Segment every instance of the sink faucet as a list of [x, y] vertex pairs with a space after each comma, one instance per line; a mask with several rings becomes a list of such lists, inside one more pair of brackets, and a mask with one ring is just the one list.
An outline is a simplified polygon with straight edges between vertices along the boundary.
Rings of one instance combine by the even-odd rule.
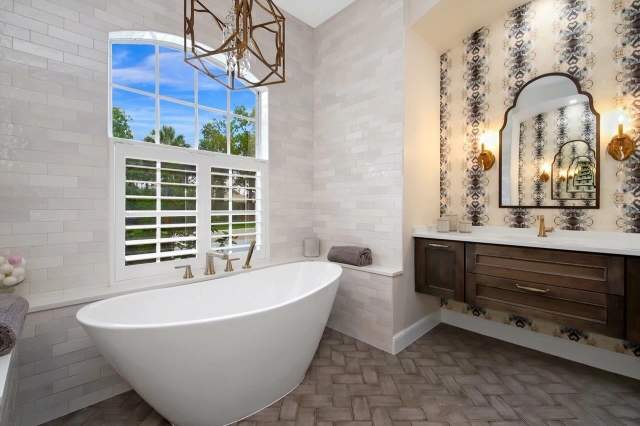
[[256, 240], [252, 240], [249, 247], [245, 262], [242, 268], [245, 269], [249, 269], [251, 268], [251, 264], [250, 264], [253, 253], [255, 248], [256, 242]]
[[548, 236], [547, 233], [553, 232], [555, 228], [551, 227], [546, 227], [545, 224], [545, 216], [543, 215], [538, 215], [537, 218], [539, 222], [538, 238], [539, 237], [544, 238]]
[[220, 258], [226, 261], [226, 266], [224, 270], [226, 272], [232, 272], [234, 271], [232, 261], [240, 260], [240, 258], [230, 258], [228, 253], [221, 254], [215, 252], [211, 254], [215, 257], [216, 257]]
[[545, 238], [543, 237], [547, 237], [545, 223], [545, 216], [543, 215], [539, 215], [538, 218], [539, 224], [538, 237]]

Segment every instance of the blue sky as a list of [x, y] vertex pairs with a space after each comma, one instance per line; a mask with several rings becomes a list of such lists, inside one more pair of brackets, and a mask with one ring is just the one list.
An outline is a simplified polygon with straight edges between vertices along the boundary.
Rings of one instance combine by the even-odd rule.
[[[142, 44], [112, 44], [112, 79], [114, 83], [147, 92], [152, 96], [155, 92], [155, 46]], [[194, 102], [194, 92], [193, 88], [194, 68], [185, 63], [183, 50], [159, 47], [160, 76], [160, 94], [189, 102]], [[149, 134], [155, 125], [155, 106], [153, 97], [128, 92], [124, 90], [113, 89], [113, 106], [124, 109], [127, 115], [131, 117], [130, 126], [134, 134], [134, 139], [141, 140]], [[182, 134], [190, 146], [197, 138], [194, 132], [195, 113], [193, 108], [166, 101], [160, 101], [160, 126], [169, 125], [175, 128], [178, 135]], [[227, 90], [223, 86], [198, 72], [199, 104], [210, 107], [226, 110], [227, 98]], [[250, 112], [255, 107], [256, 95], [248, 90], [231, 92], [231, 109], [243, 104]], [[201, 109], [200, 116], [203, 123], [211, 117], [222, 118], [211, 113], [205, 113]]]

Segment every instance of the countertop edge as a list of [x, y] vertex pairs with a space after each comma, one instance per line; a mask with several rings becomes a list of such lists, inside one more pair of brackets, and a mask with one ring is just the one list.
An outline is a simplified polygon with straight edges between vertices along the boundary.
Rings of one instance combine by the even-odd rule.
[[471, 233], [467, 234], [458, 232], [440, 233], [436, 231], [424, 230], [419, 230], [412, 233], [413, 238], [423, 238], [454, 241], [502, 245], [518, 247], [526, 247], [556, 250], [561, 250], [587, 253], [604, 254], [627, 256], [640, 256], [640, 248], [637, 250], [622, 248], [601, 247], [587, 246], [583, 247], [567, 244], [560, 242], [554, 242], [552, 236], [538, 241], [521, 241], [488, 236]]

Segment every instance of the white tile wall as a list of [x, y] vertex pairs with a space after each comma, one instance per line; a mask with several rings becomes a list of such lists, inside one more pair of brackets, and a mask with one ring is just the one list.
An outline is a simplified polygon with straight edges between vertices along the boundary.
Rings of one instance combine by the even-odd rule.
[[[121, 29], [150, 30], [182, 34], [183, 1], [173, 0], [89, 0], [0, 0], [0, 254], [18, 253], [28, 257], [28, 281], [19, 291], [26, 295], [83, 287], [109, 286], [108, 201], [109, 180], [107, 126], [107, 50], [108, 32]], [[301, 239], [312, 234], [312, 158], [309, 154], [313, 148], [312, 29], [291, 17], [287, 23], [287, 84], [273, 87], [270, 93], [270, 156], [273, 167], [270, 174], [272, 256], [278, 258], [301, 255]]]
[[37, 425], [131, 389], [129, 385], [114, 372], [97, 350], [77, 321], [75, 315], [82, 305], [68, 307], [29, 314], [26, 319], [22, 336], [18, 343], [18, 381], [15, 413], [17, 425], [24, 426]]
[[373, 251], [375, 264], [402, 267], [402, 218], [403, 80], [404, 70], [403, 47], [403, 0], [359, 0], [315, 30], [314, 61], [314, 205], [313, 227], [326, 247], [335, 244], [355, 244], [369, 246]]
[[351, 269], [343, 268], [343, 273], [332, 312], [328, 322], [328, 326], [343, 333], [356, 338], [391, 353], [391, 348], [393, 333], [393, 304], [392, 299], [394, 278]]

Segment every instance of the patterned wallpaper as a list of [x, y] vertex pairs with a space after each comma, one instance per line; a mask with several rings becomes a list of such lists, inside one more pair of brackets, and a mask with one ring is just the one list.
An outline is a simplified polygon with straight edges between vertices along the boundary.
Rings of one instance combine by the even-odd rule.
[[[640, 233], [640, 149], [624, 163], [617, 162], [607, 156], [605, 148], [613, 133], [616, 110], [623, 109], [632, 124], [626, 128], [637, 141], [640, 135], [640, 0], [535, 0], [510, 12], [500, 20], [471, 34], [460, 45], [441, 56], [440, 121], [440, 143], [441, 153], [440, 212], [463, 215], [475, 225], [506, 225], [514, 227], [531, 227], [536, 214], [550, 215], [558, 228], [570, 230], [612, 230]], [[480, 147], [480, 137], [486, 131], [497, 132], [502, 125], [504, 111], [511, 105], [518, 90], [533, 77], [549, 72], [565, 72], [576, 78], [593, 96], [596, 109], [601, 115], [601, 208], [597, 210], [569, 209], [499, 209], [498, 166], [485, 173], [476, 160]], [[543, 124], [559, 140], [566, 139], [567, 118], [561, 115]], [[523, 177], [517, 184], [524, 186], [535, 184]]]
[[[513, 227], [532, 227], [536, 214], [552, 215], [556, 226], [568, 230], [615, 230], [640, 234], [640, 147], [630, 159], [623, 163], [616, 162], [606, 154], [606, 146], [614, 132], [616, 111], [623, 108], [632, 125], [627, 130], [637, 142], [640, 137], [640, 0], [535, 0], [509, 12], [500, 20], [473, 33], [458, 46], [440, 57], [440, 212], [463, 215], [475, 225], [507, 225]], [[499, 209], [498, 166], [484, 173], [475, 158], [480, 150], [480, 137], [486, 131], [498, 131], [502, 125], [505, 110], [511, 105], [516, 94], [525, 83], [535, 76], [551, 72], [565, 72], [575, 77], [594, 98], [595, 107], [601, 116], [601, 208], [597, 210], [573, 209]], [[628, 342], [546, 321], [519, 316], [442, 299], [441, 307], [585, 344], [640, 357], [640, 342]], [[567, 141], [570, 133], [567, 114], [559, 113], [535, 126], [538, 130], [551, 133], [558, 143]], [[522, 176], [517, 183], [524, 190], [542, 191], [532, 179]], [[532, 162], [529, 154], [520, 161]]]

